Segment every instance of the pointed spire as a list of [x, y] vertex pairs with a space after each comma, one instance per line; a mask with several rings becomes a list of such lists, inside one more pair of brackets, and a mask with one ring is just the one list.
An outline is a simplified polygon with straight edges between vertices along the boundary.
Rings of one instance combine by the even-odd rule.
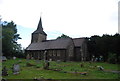
[[39, 22], [37, 29], [39, 31], [43, 31], [42, 23], [41, 16]]
[[39, 33], [43, 34], [47, 36], [47, 35], [43, 30], [41, 16], [38, 24], [37, 30], [32, 33]]

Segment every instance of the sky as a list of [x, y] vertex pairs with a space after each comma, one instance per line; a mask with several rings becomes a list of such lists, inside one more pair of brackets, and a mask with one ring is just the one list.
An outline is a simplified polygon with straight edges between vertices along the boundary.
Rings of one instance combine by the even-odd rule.
[[18, 33], [21, 35], [19, 36], [23, 39], [18, 40], [18, 44], [19, 42], [25, 49], [31, 42], [31, 33], [35, 31], [37, 28], [38, 23], [40, 19], [41, 16], [42, 20], [42, 23], [44, 31], [46, 32], [48, 36], [47, 37], [48, 40], [53, 39], [55, 39], [62, 34], [65, 34], [73, 38], [84, 37], [89, 37], [94, 35], [98, 35], [101, 36], [104, 34], [108, 34], [113, 35], [116, 33], [118, 33], [118, 1], [120, 0], [0, 0], [0, 14], [2, 18], [2, 21], [14, 21], [17, 25]]

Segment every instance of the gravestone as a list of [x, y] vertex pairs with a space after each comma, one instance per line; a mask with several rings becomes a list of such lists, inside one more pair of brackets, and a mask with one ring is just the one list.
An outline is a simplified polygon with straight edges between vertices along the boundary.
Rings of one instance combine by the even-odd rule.
[[20, 65], [18, 64], [13, 64], [13, 74], [19, 74], [20, 69]]
[[102, 61], [103, 60], [103, 56], [100, 56], [99, 59], [99, 61]]
[[28, 54], [26, 57], [26, 59], [30, 59], [30, 55]]
[[96, 66], [100, 69], [99, 70], [103, 71], [105, 69], [101, 66]]
[[44, 64], [44, 68], [43, 66], [44, 69], [49, 69], [49, 64], [50, 66], [49, 61], [46, 60]]
[[14, 55], [13, 59], [15, 60], [16, 58]]
[[95, 59], [95, 62], [99, 61], [98, 60], [97, 56]]
[[35, 57], [31, 57], [32, 61], [34, 58]]
[[60, 63], [60, 60], [57, 60], [57, 63]]
[[95, 56], [93, 54], [91, 61], [94, 62], [95, 60]]
[[103, 71], [105, 69], [101, 66], [100, 65], [99, 70]]
[[4, 56], [2, 56], [2, 61], [7, 61], [7, 58]]
[[52, 60], [50, 57], [49, 61], [51, 62]]
[[5, 65], [2, 70], [2, 76], [8, 76], [7, 69]]

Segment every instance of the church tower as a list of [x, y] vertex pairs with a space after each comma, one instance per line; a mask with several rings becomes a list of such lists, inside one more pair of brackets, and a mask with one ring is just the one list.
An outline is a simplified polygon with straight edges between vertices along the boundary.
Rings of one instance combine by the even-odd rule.
[[36, 43], [41, 42], [46, 40], [47, 35], [43, 30], [41, 17], [40, 16], [40, 21], [39, 21], [37, 29], [32, 33], [32, 38], [31, 43]]

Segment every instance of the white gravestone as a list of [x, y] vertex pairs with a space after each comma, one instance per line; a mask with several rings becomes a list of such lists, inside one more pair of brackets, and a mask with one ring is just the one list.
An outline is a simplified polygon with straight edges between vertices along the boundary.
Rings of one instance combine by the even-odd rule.
[[20, 68], [19, 64], [14, 64], [13, 67], [13, 74], [19, 74]]

